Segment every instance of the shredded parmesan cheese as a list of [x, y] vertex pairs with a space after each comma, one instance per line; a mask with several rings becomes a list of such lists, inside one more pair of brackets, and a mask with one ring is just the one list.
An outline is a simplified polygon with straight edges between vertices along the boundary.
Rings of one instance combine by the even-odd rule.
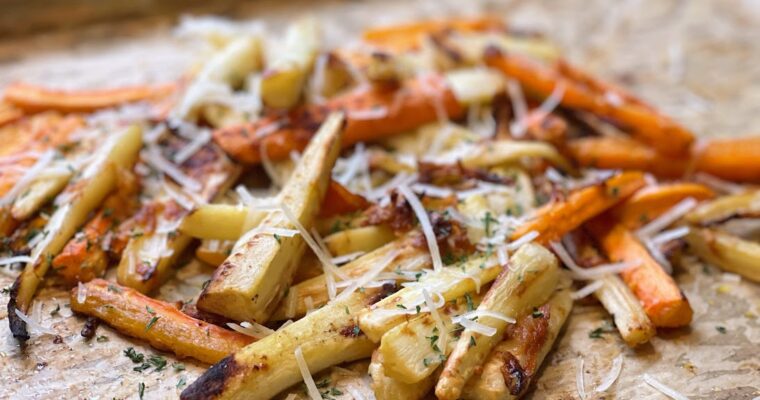
[[650, 237], [666, 228], [687, 213], [697, 205], [697, 202], [694, 198], [690, 197], [683, 200], [664, 213], [657, 217], [637, 231], [637, 235], [640, 237]]
[[688, 397], [666, 385], [662, 383], [650, 375], [646, 373], [642, 375], [644, 382], [674, 400], [688, 400]]
[[210, 130], [206, 129], [200, 129], [197, 135], [188, 143], [173, 155], [173, 161], [178, 164], [182, 164], [195, 154], [209, 142], [211, 138], [211, 134]]
[[[433, 302], [429, 292], [423, 288], [422, 291], [423, 298], [434, 320], [439, 331], [439, 348], [445, 351], [447, 344], [448, 337], [448, 333], [445, 328], [442, 317], [438, 311], [438, 307]], [[443, 297], [441, 296], [441, 297], [443, 301]]]
[[585, 286], [577, 291], [571, 293], [572, 299], [577, 300], [585, 297], [595, 292], [601, 288], [605, 283], [601, 280], [594, 280], [593, 282]]
[[404, 185], [400, 185], [398, 188], [399, 192], [404, 196], [412, 208], [416, 215], [426, 239], [433, 263], [434, 270], [438, 271], [443, 268], [443, 264], [438, 246], [436, 237], [426, 211], [421, 203], [408, 186]]
[[17, 308], [15, 308], [14, 311], [18, 317], [26, 323], [29, 327], [38, 332], [48, 334], [55, 335], [56, 331], [50, 328], [38, 323]]
[[0, 266], [5, 265], [11, 265], [19, 263], [25, 263], [23, 264], [29, 263], [33, 261], [33, 258], [29, 256], [12, 256], [14, 257], [9, 257], [0, 259]]
[[29, 186], [37, 177], [52, 161], [55, 155], [55, 151], [51, 150], [48, 150], [40, 156], [34, 164], [17, 180], [13, 186], [0, 200], [0, 206], [9, 204]]
[[312, 400], [322, 400], [322, 397], [319, 391], [309, 370], [308, 365], [305, 360], [303, 354], [302, 350], [300, 346], [296, 347], [294, 354], [297, 364], [305, 384], [307, 388], [307, 391]]
[[82, 304], [86, 301], [87, 295], [87, 289], [85, 285], [80, 281], [77, 285], [78, 286], [77, 291], [77, 302], [81, 304]]
[[523, 121], [527, 120], [528, 112], [528, 107], [522, 90], [519, 83], [513, 79], [507, 79], [507, 91], [509, 95], [515, 115], [514, 121], [510, 125], [510, 132], [513, 137], [518, 138], [523, 137], [527, 129], [526, 125]]
[[531, 242], [540, 235], [537, 231], [530, 231], [511, 243], [507, 244], [506, 249], [511, 252], [516, 250], [526, 244]]
[[674, 240], [679, 239], [689, 234], [689, 226], [684, 226], [664, 231], [651, 238], [652, 243], [656, 245], [660, 245], [668, 242]]
[[176, 165], [170, 162], [163, 157], [155, 146], [150, 146], [147, 150], [142, 152], [143, 159], [153, 166], [153, 167], [169, 176], [181, 186], [185, 189], [194, 192], [199, 192], [202, 188], [201, 183], [188, 176]]
[[242, 322], [241, 324], [231, 323], [227, 323], [228, 327], [238, 332], [252, 337], [256, 339], [261, 339], [274, 333], [275, 331], [263, 325], [253, 322]]
[[610, 388], [618, 378], [621, 372], [623, 363], [623, 354], [619, 354], [613, 361], [613, 364], [609, 372], [604, 377], [599, 385], [595, 390], [595, 392], [600, 393], [604, 392]]
[[516, 323], [516, 320], [501, 313], [489, 310], [483, 310], [478, 309], [468, 312], [456, 317], [452, 318], [453, 323], [458, 323], [464, 319], [473, 319], [473, 318], [485, 316], [493, 318], [498, 319], [507, 323], [512, 324]]
[[580, 399], [585, 400], [586, 398], [585, 386], [584, 371], [584, 360], [581, 356], [578, 363], [578, 367], [576, 371], [576, 388]]
[[624, 262], [598, 265], [592, 268], [580, 268], [564, 247], [563, 245], [557, 242], [550, 242], [549, 244], [562, 262], [571, 270], [575, 279], [586, 280], [592, 280], [600, 278], [607, 275], [616, 274], [628, 269], [639, 265], [639, 262]]
[[463, 318], [458, 321], [465, 329], [489, 337], [493, 336], [497, 333], [497, 329], [493, 327], [485, 325], [470, 319]]
[[335, 298], [337, 300], [346, 298], [358, 289], [364, 286], [371, 281], [387, 268], [388, 268], [398, 253], [394, 251], [390, 253], [378, 263], [371, 268], [364, 274], [354, 280], [352, 284]]
[[334, 257], [330, 260], [336, 265], [343, 264], [350, 262], [360, 257], [365, 254], [367, 253], [363, 251], [357, 251], [340, 256], [336, 257]]

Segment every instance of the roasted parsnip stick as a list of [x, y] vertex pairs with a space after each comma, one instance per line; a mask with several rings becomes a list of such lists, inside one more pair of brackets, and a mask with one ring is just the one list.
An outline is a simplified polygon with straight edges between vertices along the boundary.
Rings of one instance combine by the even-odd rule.
[[425, 398], [426, 394], [433, 388], [437, 379], [437, 374], [431, 374], [420, 381], [412, 384], [405, 383], [397, 379], [389, 377], [386, 373], [385, 361], [381, 352], [377, 350], [373, 353], [368, 372], [372, 380], [371, 385], [377, 400], [396, 400], [400, 399], [409, 400], [417, 400]]
[[[503, 271], [494, 283], [476, 310], [482, 312], [493, 312], [515, 319], [547, 301], [554, 291], [559, 281], [560, 273], [556, 257], [540, 245], [530, 243], [521, 247], [510, 259], [510, 266]], [[436, 387], [435, 393], [438, 398], [455, 400], [459, 398], [466, 383], [488, 356], [493, 348], [500, 342], [509, 323], [489, 315], [479, 315], [476, 322], [496, 329], [495, 333], [490, 336], [474, 331], [470, 328], [465, 328], [458, 340], [454, 349], [448, 358]]]
[[369, 357], [375, 346], [360, 330], [355, 317], [358, 311], [367, 306], [370, 296], [359, 292], [355, 292], [345, 299], [333, 302], [269, 336], [247, 346], [222, 360], [213, 366], [181, 393], [182, 400], [208, 399], [269, 399], [284, 389], [303, 380], [295, 354], [297, 350], [301, 352], [310, 373], [316, 373], [326, 368], [340, 363]]
[[705, 228], [691, 228], [689, 234], [685, 237], [690, 247], [700, 258], [727, 271], [741, 275], [755, 282], [760, 282], [760, 244], [742, 239], [717, 229]]
[[278, 108], [289, 108], [295, 105], [298, 101], [305, 85], [307, 76], [313, 65], [321, 44], [320, 28], [316, 20], [312, 18], [304, 18], [293, 23], [289, 28], [281, 48], [275, 52], [274, 59], [269, 62], [262, 76], [261, 85], [261, 100], [268, 106]]
[[462, 398], [468, 400], [509, 400], [518, 398], [523, 395], [534, 380], [541, 364], [553, 345], [573, 305], [568, 284], [561, 283], [547, 303], [537, 308], [537, 312], [522, 316], [508, 334], [508, 338], [497, 345], [489, 355], [482, 367], [482, 372], [472, 377], [463, 390]]
[[369, 252], [394, 240], [396, 237], [389, 227], [382, 225], [373, 225], [364, 227], [343, 230], [330, 235], [324, 238], [325, 243], [331, 254], [338, 256], [359, 252]]
[[[306, 245], [300, 234], [289, 237], [282, 237], [264, 233], [254, 233], [252, 237], [242, 239], [225, 262], [217, 270], [211, 282], [203, 291], [198, 301], [198, 307], [203, 310], [223, 315], [235, 320], [249, 320], [266, 322], [289, 287], [298, 261], [303, 253]], [[333, 114], [325, 123], [307, 149], [288, 183], [280, 194], [280, 201], [288, 208], [271, 212], [260, 224], [265, 227], [296, 229], [296, 223], [309, 230], [312, 226], [328, 185], [330, 173], [339, 151], [343, 124], [343, 114]]]
[[224, 357], [241, 349], [253, 341], [252, 337], [232, 331], [189, 317], [171, 304], [152, 299], [130, 288], [125, 287], [100, 279], [94, 279], [84, 285], [84, 300], [80, 302], [80, 289], [76, 286], [71, 293], [71, 307], [74, 311], [99, 318], [123, 333], [145, 340], [158, 349], [172, 352], [181, 357], [190, 357], [212, 365]]
[[[632, 347], [648, 342], [656, 333], [655, 327], [644, 310], [638, 299], [622, 279], [617, 275], [607, 275], [599, 279], [603, 282], [601, 287], [594, 292], [594, 296], [598, 299], [613, 318], [616, 327], [626, 344]], [[583, 229], [578, 229], [569, 236], [574, 243], [573, 247], [576, 251], [575, 258], [578, 264], [583, 267], [592, 267], [608, 261], [602, 256], [592, 242], [592, 237]]]
[[[381, 344], [378, 350], [382, 356], [382, 362], [385, 376], [406, 384], [414, 384], [427, 379], [435, 372], [454, 348], [456, 340], [448, 340], [445, 348], [440, 348], [438, 341], [440, 335], [434, 319], [428, 312], [395, 327], [382, 336]], [[456, 329], [451, 317], [473, 310], [480, 304], [482, 296], [476, 293], [470, 293], [446, 305], [440, 312], [447, 334], [452, 334]]]
[[760, 216], [760, 190], [733, 195], [723, 196], [707, 202], [702, 203], [684, 217], [685, 222], [692, 224], [705, 226], [725, 221], [732, 218], [754, 218]]
[[447, 267], [437, 272], [430, 272], [420, 279], [420, 284], [407, 287], [380, 301], [367, 310], [360, 316], [359, 321], [362, 331], [372, 340], [378, 343], [387, 331], [409, 319], [410, 315], [399, 313], [399, 309], [413, 310], [418, 305], [424, 305], [423, 288], [432, 293], [436, 293], [447, 302], [462, 296], [466, 293], [476, 291], [477, 286], [482, 286], [496, 279], [502, 269], [495, 257], [476, 257], [467, 261], [461, 266]]
[[33, 261], [27, 264], [24, 270], [14, 283], [8, 307], [8, 316], [13, 336], [22, 341], [28, 339], [26, 324], [16, 315], [16, 309], [25, 313], [39, 284], [44, 278], [53, 258], [86, 220], [89, 213], [96, 208], [116, 185], [116, 169], [121, 168], [130, 168], [136, 159], [141, 145], [141, 130], [134, 126], [114, 134], [99, 148], [99, 156], [88, 165], [78, 179], [70, 184], [59, 197], [60, 201], [59, 207], [51, 217], [46, 228], [49, 234], [33, 250], [32, 255]]
[[[419, 233], [413, 233], [404, 238], [397, 239], [371, 252], [352, 261], [339, 269], [350, 279], [358, 278], [374, 268], [380, 263], [387, 263], [387, 271], [393, 271], [408, 272], [419, 271], [425, 268], [429, 268], [431, 264], [429, 253], [425, 248], [418, 247]], [[309, 307], [320, 307], [329, 301], [325, 275], [320, 275], [292, 286], [281, 302], [272, 316], [272, 320], [283, 320], [303, 316], [309, 311]], [[399, 274], [399, 279], [403, 278]]]
[[175, 111], [178, 118], [194, 120], [203, 104], [203, 99], [207, 94], [209, 84], [222, 84], [236, 88], [241, 86], [248, 74], [261, 68], [262, 60], [262, 46], [260, 38], [256, 36], [243, 36], [232, 41], [211, 58], [185, 92]]
[[636, 172], [624, 172], [610, 178], [601, 184], [581, 189], [570, 194], [562, 201], [547, 204], [537, 210], [534, 217], [518, 227], [511, 237], [516, 239], [532, 231], [536, 231], [539, 235], [537, 240], [541, 243], [557, 240], [567, 233], [575, 229], [588, 220], [601, 213], [630, 195], [645, 185], [643, 174]]

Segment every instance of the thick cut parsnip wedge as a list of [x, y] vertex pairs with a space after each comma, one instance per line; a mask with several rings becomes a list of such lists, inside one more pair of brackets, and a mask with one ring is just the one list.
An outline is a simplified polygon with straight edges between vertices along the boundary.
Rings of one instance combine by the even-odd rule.
[[388, 227], [384, 225], [377, 225], [351, 229], [347, 229], [330, 235], [324, 238], [325, 243], [331, 254], [338, 256], [359, 252], [369, 252], [392, 241], [395, 237], [393, 231]]
[[[615, 325], [626, 344], [632, 347], [648, 342], [656, 333], [656, 328], [644, 310], [638, 299], [632, 291], [618, 275], [606, 275], [600, 279], [603, 285], [594, 292], [594, 296], [600, 301], [609, 314], [613, 317]], [[574, 245], [568, 247], [576, 253], [571, 255], [583, 268], [593, 267], [609, 261], [602, 255], [593, 243], [593, 237], [584, 229], [579, 229], [568, 235]]]
[[142, 133], [139, 127], [133, 126], [108, 138], [100, 148], [96, 157], [84, 170], [78, 178], [69, 184], [56, 201], [58, 208], [51, 217], [45, 229], [48, 233], [42, 241], [36, 245], [32, 252], [32, 261], [26, 265], [25, 269], [13, 285], [8, 308], [8, 315], [11, 329], [15, 337], [20, 340], [29, 339], [25, 324], [16, 313], [17, 308], [21, 313], [26, 311], [39, 284], [44, 278], [53, 258], [86, 220], [90, 212], [95, 209], [116, 186], [117, 169], [122, 168], [129, 169], [135, 161], [142, 142]]
[[446, 267], [436, 272], [430, 272], [420, 279], [419, 283], [409, 286], [378, 302], [360, 316], [359, 321], [363, 332], [371, 339], [379, 343], [383, 335], [391, 329], [407, 320], [416, 316], [413, 311], [417, 305], [424, 306], [423, 288], [445, 301], [450, 301], [462, 296], [466, 293], [474, 291], [480, 287], [496, 279], [502, 269], [495, 256], [493, 257], [474, 257], [460, 266]]
[[[211, 282], [202, 293], [198, 301], [199, 309], [215, 313], [240, 321], [247, 320], [266, 322], [291, 284], [296, 267], [305, 249], [305, 243], [301, 235], [286, 237], [259, 232], [241, 240], [228, 258], [217, 270]], [[343, 125], [343, 116], [339, 113], [328, 118], [306, 150], [291, 178], [278, 197], [286, 209], [273, 211], [261, 222], [261, 226], [285, 229], [297, 229], [296, 223], [308, 231], [312, 226], [330, 179], [330, 172], [338, 155]]]
[[507, 334], [507, 338], [496, 346], [483, 364], [481, 373], [472, 377], [463, 390], [462, 398], [466, 400], [514, 400], [524, 394], [534, 379], [541, 364], [553, 345], [573, 306], [568, 282], [565, 286], [560, 282], [560, 289], [553, 294], [547, 303], [519, 319], [515, 325]]
[[457, 51], [467, 65], [478, 65], [482, 64], [483, 56], [486, 49], [491, 48], [499, 49], [503, 52], [512, 52], [548, 61], [556, 60], [559, 56], [558, 49], [550, 41], [545, 38], [528, 36], [512, 35], [501, 32], [457, 32], [443, 38], [445, 44]]
[[320, 30], [316, 20], [309, 18], [305, 18], [296, 22], [289, 28], [281, 48], [275, 50], [274, 58], [267, 66], [262, 76], [261, 83], [261, 98], [265, 105], [277, 108], [290, 108], [297, 103], [303, 90], [307, 76], [313, 65], [320, 46]]
[[711, 224], [720, 223], [732, 218], [744, 218], [742, 217], [755, 218], [760, 216], [760, 190], [743, 193], [719, 197], [711, 201], [702, 203], [684, 217], [685, 221], [691, 224], [706, 226]]
[[[339, 269], [350, 279], [356, 279], [379, 267], [379, 263], [386, 264], [385, 271], [397, 271], [399, 280], [408, 278], [406, 273], [417, 271], [430, 267], [432, 263], [427, 249], [419, 247], [420, 233], [412, 233], [405, 237], [396, 240], [352, 261]], [[329, 298], [325, 275], [319, 275], [292, 286], [272, 316], [272, 320], [282, 320], [301, 317], [308, 312], [309, 308], [320, 307], [328, 302]]]
[[240, 87], [245, 80], [248, 74], [261, 68], [262, 60], [262, 47], [260, 38], [256, 36], [243, 36], [226, 45], [223, 49], [209, 60], [184, 94], [182, 99], [176, 109], [176, 116], [183, 119], [195, 120], [200, 109], [204, 105], [204, 98], [208, 96], [210, 90], [214, 90], [212, 85], [223, 85], [222, 89], [228, 85], [234, 88]]
[[377, 349], [372, 356], [371, 362], [369, 366], [368, 373], [372, 381], [371, 386], [377, 400], [396, 400], [400, 399], [407, 400], [416, 400], [425, 398], [425, 396], [433, 387], [437, 378], [437, 374], [431, 374], [422, 380], [412, 384], [405, 383], [386, 374], [385, 361], [381, 352]]
[[686, 238], [691, 249], [702, 259], [727, 271], [738, 274], [755, 282], [760, 282], [760, 244], [742, 239], [717, 229], [705, 228], [691, 228]]
[[[510, 267], [504, 270], [491, 287], [476, 312], [494, 312], [509, 318], [518, 318], [532, 309], [546, 302], [555, 290], [559, 281], [560, 273], [556, 257], [540, 245], [529, 243], [521, 247], [510, 259]], [[507, 321], [484, 314], [477, 314], [477, 323], [496, 329], [495, 333], [489, 336], [466, 327], [462, 332], [453, 351], [447, 360], [436, 387], [435, 393], [438, 398], [454, 400], [459, 398], [465, 385], [500, 341], [509, 324]]]
[[130, 288], [125, 287], [100, 279], [95, 279], [85, 284], [82, 288], [74, 287], [70, 298], [72, 311], [99, 318], [124, 334], [145, 340], [158, 349], [172, 352], [181, 357], [190, 357], [212, 365], [226, 356], [241, 349], [252, 342], [253, 338], [188, 316], [171, 304], [152, 299]]
[[199, 207], [191, 211], [184, 219], [180, 227], [180, 231], [185, 234], [199, 239], [218, 240], [237, 240], [246, 232], [259, 224], [267, 215], [266, 211], [257, 210], [240, 205], [220, 204], [208, 204]]
[[221, 361], [210, 368], [181, 394], [182, 400], [219, 399], [269, 399], [288, 387], [299, 382], [303, 379], [296, 356], [297, 349], [301, 353], [310, 373], [314, 374], [331, 366], [346, 362], [369, 357], [376, 346], [359, 329], [355, 315], [368, 305], [371, 296], [365, 293], [355, 292], [346, 298], [333, 302], [269, 336], [247, 346]]
[[15, 220], [26, 220], [39, 210], [40, 208], [54, 198], [67, 184], [72, 174], [69, 172], [39, 179], [34, 182], [21, 194], [16, 198], [11, 209], [11, 214]]
[[[434, 373], [453, 349], [456, 344], [456, 340], [448, 340], [445, 349], [437, 342], [440, 335], [432, 314], [426, 313], [395, 327], [382, 336], [379, 351], [382, 355], [384, 372], [386, 376], [407, 384], [414, 384], [424, 380]], [[473, 311], [480, 303], [482, 296], [476, 293], [469, 293], [457, 299], [439, 311], [447, 334], [451, 334], [457, 329], [451, 318], [469, 311]]]
[[608, 312], [613, 318], [616, 326], [621, 336], [628, 346], [634, 347], [649, 342], [652, 337], [656, 334], [656, 328], [644, 310], [639, 301], [631, 290], [619, 276], [615, 275], [608, 275], [602, 278], [603, 284], [594, 294]]

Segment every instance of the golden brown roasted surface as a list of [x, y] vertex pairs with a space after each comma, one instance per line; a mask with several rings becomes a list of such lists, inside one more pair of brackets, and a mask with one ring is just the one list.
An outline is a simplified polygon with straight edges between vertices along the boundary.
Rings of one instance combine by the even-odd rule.
[[[702, 135], [738, 135], [749, 130], [760, 130], [752, 111], [757, 95], [756, 83], [760, 78], [758, 66], [745, 61], [759, 52], [756, 38], [760, 17], [750, 2], [712, 2], [687, 3], [647, 1], [622, 5], [593, 2], [522, 1], [483, 6], [526, 27], [536, 27], [560, 42], [571, 58], [608, 77], [624, 77], [625, 84]], [[691, 329], [663, 333], [644, 349], [631, 351], [613, 334], [603, 333], [598, 340], [587, 337], [606, 313], [597, 306], [576, 307], [556, 350], [549, 357], [531, 397], [576, 398], [574, 372], [578, 355], [586, 355], [588, 387], [598, 383], [619, 351], [627, 355], [621, 378], [611, 391], [621, 398], [662, 398], [651, 389], [641, 385], [638, 376], [645, 371], [697, 398], [751, 398], [757, 395], [757, 355], [751, 351], [760, 334], [757, 319], [760, 297], [758, 287], [745, 281], [739, 283], [721, 282], [719, 270], [689, 261], [686, 273], [677, 276], [696, 313]], [[175, 387], [182, 376], [189, 383], [207, 367], [186, 362], [186, 371], [132, 372], [133, 365], [121, 354], [125, 347], [134, 346], [142, 352], [154, 352], [143, 345], [113, 333], [107, 326], [98, 329], [110, 341], [86, 343], [78, 335], [83, 320], [48, 315], [59, 303], [62, 315], [67, 312], [65, 293], [43, 288], [38, 295], [43, 304], [43, 319], [60, 332], [64, 343], [55, 344], [52, 336], [39, 337], [22, 353], [11, 339], [4, 336], [0, 349], [3, 364], [0, 375], [14, 378], [0, 389], [4, 395], [26, 394], [53, 397], [65, 394], [89, 397], [107, 392], [116, 397], [135, 397], [140, 381], [146, 385], [146, 396], [175, 398], [179, 392]], [[418, 9], [407, 8], [405, 2], [376, 2], [358, 3], [327, 2], [319, 7], [335, 29], [358, 30], [368, 23], [462, 11], [452, 3], [421, 2]], [[43, 59], [33, 57], [0, 67], [0, 80], [3, 84], [15, 78], [37, 76], [52, 82], [81, 74], [82, 61], [60, 53]], [[144, 71], [155, 70], [158, 77], [170, 71], [182, 71], [187, 55], [161, 39], [136, 39], [142, 49], [169, 49], [159, 57], [141, 60]], [[120, 71], [126, 77], [134, 69], [134, 60], [128, 56], [136, 51], [117, 41], [90, 53], [106, 53], [95, 58], [108, 60], [113, 69], [104, 69], [102, 78]], [[303, 4], [281, 5], [263, 1], [260, 5], [240, 7], [275, 22], [288, 19], [292, 9]], [[26, 54], [30, 42], [0, 45], [2, 55]], [[70, 36], [46, 40], [48, 49], [67, 44]], [[52, 75], [50, 59], [64, 61], [64, 68]], [[187, 284], [181, 277], [172, 281], [167, 292]], [[137, 32], [133, 24], [125, 30], [110, 26], [108, 32]], [[678, 70], [679, 52], [687, 61], [682, 76]], [[89, 83], [107, 82], [94, 74], [88, 78]], [[725, 335], [717, 331], [717, 325], [727, 328]], [[595, 348], [596, 354], [588, 356], [588, 348]], [[330, 34], [340, 40], [336, 31]]]

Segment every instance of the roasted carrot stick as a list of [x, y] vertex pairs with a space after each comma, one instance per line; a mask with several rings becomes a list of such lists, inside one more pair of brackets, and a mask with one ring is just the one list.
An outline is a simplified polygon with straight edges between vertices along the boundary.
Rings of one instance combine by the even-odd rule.
[[131, 216], [138, 206], [137, 195], [139, 187], [133, 174], [129, 173], [123, 173], [119, 176], [117, 191], [106, 199], [103, 205], [94, 218], [90, 220], [74, 238], [70, 239], [62, 251], [52, 260], [52, 267], [65, 282], [72, 286], [80, 282], [87, 282], [102, 275], [110, 262], [109, 256], [112, 244], [118, 240], [114, 240], [115, 233], [113, 229], [122, 221]]
[[213, 364], [230, 354], [253, 342], [253, 338], [188, 316], [171, 304], [152, 299], [132, 289], [101, 279], [94, 279], [84, 285], [86, 295], [81, 295], [77, 286], [73, 289], [71, 295], [71, 307], [74, 311], [99, 318], [125, 334], [148, 341], [155, 348], [172, 352], [181, 357], [191, 357], [206, 363]]
[[21, 118], [24, 114], [22, 110], [18, 108], [7, 102], [0, 100], [0, 127], [6, 124], [17, 120]]
[[370, 203], [363, 197], [350, 191], [342, 185], [336, 181], [331, 180], [328, 186], [325, 197], [320, 208], [319, 217], [323, 218], [327, 218], [338, 215], [345, 214], [367, 208]]
[[560, 239], [563, 235], [575, 229], [585, 222], [603, 212], [627, 197], [645, 185], [643, 174], [638, 172], [624, 172], [610, 178], [601, 184], [583, 188], [568, 195], [566, 199], [547, 204], [538, 209], [534, 217], [518, 227], [512, 235], [512, 240], [517, 239], [532, 231], [536, 231], [539, 235], [536, 240], [543, 244]]
[[399, 52], [407, 51], [419, 48], [424, 37], [451, 30], [465, 32], [473, 32], [505, 29], [505, 25], [500, 19], [490, 16], [481, 16], [470, 18], [453, 18], [441, 20], [431, 20], [381, 27], [372, 28], [365, 30], [362, 36], [364, 41], [385, 50]]
[[260, 163], [263, 151], [272, 161], [287, 158], [291, 151], [303, 150], [313, 134], [322, 122], [331, 111], [342, 110], [346, 112], [346, 122], [342, 144], [346, 147], [362, 141], [370, 141], [410, 130], [438, 119], [437, 108], [448, 117], [455, 118], [463, 115], [464, 109], [457, 101], [442, 77], [438, 75], [429, 75], [405, 82], [401, 87], [396, 89], [374, 86], [364, 86], [350, 93], [335, 98], [326, 104], [303, 107], [285, 116], [277, 115], [270, 115], [254, 122], [221, 129], [214, 132], [214, 139], [228, 154], [242, 162], [252, 164]]
[[119, 105], [124, 103], [147, 100], [156, 100], [166, 96], [176, 89], [177, 84], [167, 84], [151, 86], [137, 86], [99, 90], [86, 90], [68, 91], [51, 89], [26, 83], [15, 83], [6, 88], [4, 98], [7, 102], [25, 111], [35, 112], [47, 110], [55, 110], [63, 112], [85, 112]]
[[697, 200], [705, 200], [713, 198], [716, 194], [709, 188], [700, 184], [685, 182], [679, 182], [646, 187], [638, 191], [622, 203], [614, 207], [610, 211], [611, 216], [626, 228], [635, 230], [671, 208], [684, 199], [691, 197]]
[[639, 264], [623, 271], [620, 275], [642, 304], [645, 311], [656, 327], [679, 327], [688, 325], [691, 321], [693, 312], [688, 301], [671, 276], [667, 274], [642, 244], [638, 240], [633, 233], [620, 224], [616, 224], [604, 216], [589, 222], [589, 228], [606, 253], [609, 259], [616, 261], [634, 262]]
[[629, 131], [634, 138], [651, 146], [661, 153], [671, 155], [679, 155], [687, 153], [693, 140], [692, 134], [687, 130], [630, 95], [608, 84], [603, 83], [565, 64], [560, 64], [549, 67], [537, 63], [516, 54], [506, 54], [498, 52], [488, 52], [485, 57], [487, 65], [497, 69], [506, 75], [517, 80], [529, 94], [542, 99], [548, 97], [558, 86], [564, 86], [564, 91], [561, 103], [564, 107], [591, 112], [603, 117], [609, 118], [617, 122]]
[[570, 156], [581, 166], [608, 169], [618, 169], [646, 171], [661, 177], [672, 178], [682, 176], [687, 169], [688, 161], [687, 157], [671, 157], [660, 154], [652, 148], [630, 138], [605, 136], [601, 137], [588, 137], [577, 139], [567, 142], [566, 149]]
[[760, 136], [750, 136], [745, 137], [714, 139], [707, 139], [699, 142], [695, 145], [693, 154], [694, 166], [697, 171], [705, 172], [727, 180], [760, 183]]

